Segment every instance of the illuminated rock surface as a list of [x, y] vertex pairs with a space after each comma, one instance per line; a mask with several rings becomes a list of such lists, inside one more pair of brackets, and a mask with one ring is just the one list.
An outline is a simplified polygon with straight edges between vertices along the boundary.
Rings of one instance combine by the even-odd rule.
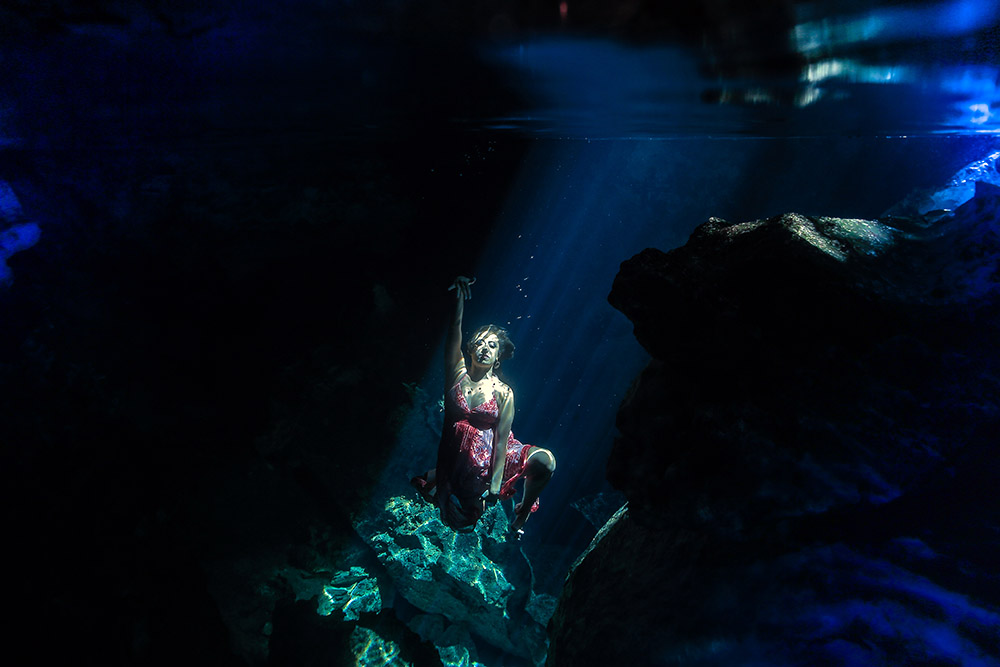
[[633, 320], [636, 338], [654, 357], [621, 406], [608, 479], [627, 496], [630, 504], [607, 523], [572, 571], [551, 626], [549, 664], [824, 665], [883, 664], [996, 664], [1000, 657], [1000, 587], [994, 570], [1000, 556], [995, 445], [1000, 423], [1000, 369], [994, 352], [999, 321], [1000, 197], [987, 183], [951, 217], [920, 226], [790, 215], [734, 225], [715, 219], [697, 229], [686, 246], [668, 253], [648, 249], [623, 264], [609, 300]]
[[952, 211], [973, 198], [977, 187], [985, 183], [1000, 186], [1000, 174], [997, 170], [997, 162], [1000, 157], [1000, 153], [996, 152], [972, 163], [955, 173], [946, 185], [940, 188], [930, 188], [918, 189], [885, 212], [890, 216], [921, 216], [934, 217], [935, 212]]
[[377, 582], [360, 567], [352, 567], [349, 571], [336, 573], [317, 585], [309, 582], [303, 587], [306, 599], [314, 597], [318, 598], [317, 613], [324, 616], [334, 614], [346, 620], [357, 620], [362, 613], [376, 613], [381, 610], [381, 599]]
[[294, 603], [282, 603], [274, 611], [274, 633], [267, 665], [354, 665], [358, 667], [380, 667], [412, 665], [418, 667], [434, 667], [442, 664], [435, 648], [410, 631], [388, 610], [375, 615], [368, 615], [358, 622], [342, 622], [330, 616], [317, 615], [313, 604], [302, 601]]
[[357, 626], [351, 634], [352, 650], [359, 665], [398, 665], [402, 667], [410, 667], [413, 663], [407, 661], [400, 656], [400, 647], [394, 642], [383, 638], [375, 632], [367, 628]]
[[[520, 585], [528, 590], [515, 598], [516, 586], [508, 580], [504, 564], [519, 557], [517, 545], [506, 540], [507, 519], [499, 504], [489, 508], [473, 532], [457, 533], [443, 524], [435, 507], [419, 500], [394, 495], [385, 502], [384, 511], [358, 522], [357, 529], [385, 567], [399, 593], [414, 607], [448, 621], [463, 636], [469, 634], [503, 651], [537, 661], [544, 660], [546, 644], [544, 627], [552, 608], [530, 590], [530, 581]], [[440, 639], [448, 633], [429, 630], [428, 622], [420, 622], [421, 633], [442, 648], [465, 645], [467, 655], [469, 647], [453, 635]], [[462, 649], [443, 653], [463, 665]]]

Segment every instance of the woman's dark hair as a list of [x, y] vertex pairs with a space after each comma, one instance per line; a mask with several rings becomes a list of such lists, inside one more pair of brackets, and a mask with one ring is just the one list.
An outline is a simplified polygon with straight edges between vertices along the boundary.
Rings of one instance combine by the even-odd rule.
[[471, 336], [466, 344], [466, 352], [471, 356], [473, 352], [472, 345], [481, 338], [493, 334], [497, 336], [499, 343], [498, 361], [505, 361], [513, 357], [515, 346], [511, 340], [506, 329], [492, 324], [488, 324], [477, 329]]

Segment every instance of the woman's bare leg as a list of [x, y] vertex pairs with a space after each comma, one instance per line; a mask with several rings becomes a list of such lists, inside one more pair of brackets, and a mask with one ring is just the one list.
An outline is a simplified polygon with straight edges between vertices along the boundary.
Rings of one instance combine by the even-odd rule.
[[511, 525], [511, 530], [517, 531], [524, 525], [530, 513], [530, 509], [542, 490], [546, 486], [552, 475], [556, 466], [555, 458], [551, 451], [541, 448], [533, 447], [529, 449], [526, 462], [524, 492], [521, 500], [514, 508], [515, 518]]

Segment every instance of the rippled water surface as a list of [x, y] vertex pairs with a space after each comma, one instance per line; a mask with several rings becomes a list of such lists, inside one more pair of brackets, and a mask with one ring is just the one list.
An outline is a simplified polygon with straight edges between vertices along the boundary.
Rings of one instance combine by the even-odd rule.
[[454, 130], [581, 138], [649, 138], [719, 136], [897, 136], [992, 133], [998, 130], [998, 5], [988, 0], [760, 3], [749, 9], [736, 2], [693, 3], [677, 6], [644, 2], [610, 3], [605, 11], [590, 2], [482, 3], [455, 18], [432, 3], [357, 3], [345, 1], [328, 3], [289, 2], [247, 7], [220, 2], [156, 13], [144, 3], [109, 3], [104, 14], [53, 8], [12, 12], [2, 56], [6, 83], [0, 103], [0, 146], [128, 145], [157, 138], [256, 138], [379, 137]]

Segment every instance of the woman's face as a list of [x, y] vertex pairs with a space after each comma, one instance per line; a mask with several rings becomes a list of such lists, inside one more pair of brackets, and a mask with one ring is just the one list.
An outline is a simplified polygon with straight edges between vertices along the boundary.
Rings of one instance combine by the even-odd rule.
[[496, 334], [487, 334], [474, 341], [472, 345], [472, 362], [475, 364], [488, 367], [492, 367], [498, 359], [499, 351], [499, 340]]

